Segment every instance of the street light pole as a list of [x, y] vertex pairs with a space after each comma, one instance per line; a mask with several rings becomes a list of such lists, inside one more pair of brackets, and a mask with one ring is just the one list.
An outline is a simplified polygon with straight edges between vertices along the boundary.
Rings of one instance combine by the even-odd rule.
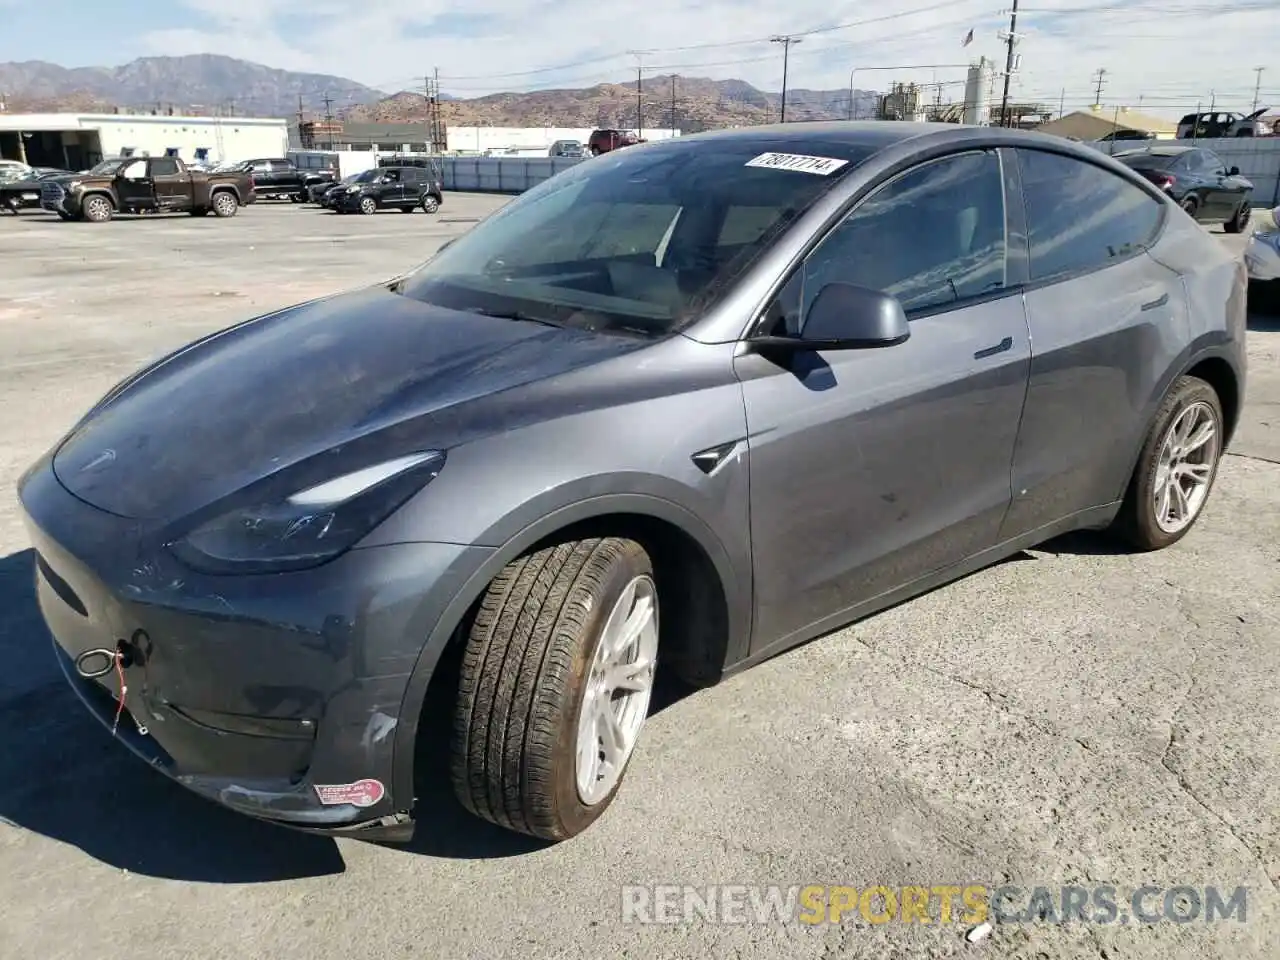
[[782, 44], [784, 51], [784, 68], [782, 86], [780, 112], [780, 121], [785, 123], [786, 101], [788, 71], [789, 49], [791, 45], [801, 43], [803, 39], [787, 35], [778, 35], [770, 38], [770, 42]]

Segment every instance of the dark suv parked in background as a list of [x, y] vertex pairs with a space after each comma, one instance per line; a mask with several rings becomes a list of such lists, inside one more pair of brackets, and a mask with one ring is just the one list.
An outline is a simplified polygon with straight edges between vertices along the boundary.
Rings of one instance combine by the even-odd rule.
[[330, 193], [328, 205], [340, 213], [372, 214], [381, 209], [392, 208], [408, 213], [419, 207], [428, 213], [435, 213], [443, 202], [442, 187], [430, 166], [379, 166], [363, 173], [350, 183], [336, 188]]
[[588, 151], [593, 157], [617, 149], [646, 142], [634, 133], [629, 131], [614, 129], [596, 129], [590, 136], [588, 144]]
[[258, 198], [288, 198], [294, 202], [302, 202], [307, 199], [309, 187], [315, 184], [334, 182], [337, 178], [336, 171], [327, 169], [315, 170], [301, 170], [290, 160], [282, 158], [249, 160], [245, 163], [243, 169], [252, 179]]

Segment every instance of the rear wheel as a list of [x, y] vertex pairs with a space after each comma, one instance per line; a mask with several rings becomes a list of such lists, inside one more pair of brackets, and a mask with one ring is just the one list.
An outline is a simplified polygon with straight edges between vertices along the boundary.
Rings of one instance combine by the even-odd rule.
[[216, 217], [223, 218], [233, 217], [237, 212], [239, 204], [234, 194], [226, 190], [215, 192], [211, 199], [211, 206]]
[[509, 829], [549, 840], [564, 840], [584, 831], [607, 809], [617, 792], [648, 713], [658, 649], [658, 599], [650, 558], [638, 543], [617, 537], [559, 543], [514, 560], [491, 583], [472, 622], [463, 656], [451, 748], [452, 781], [458, 798], [473, 814]]
[[82, 218], [90, 222], [98, 223], [110, 221], [114, 214], [114, 208], [109, 198], [100, 194], [94, 194], [82, 199]]
[[439, 201], [434, 195], [425, 195], [422, 201], [422, 208], [425, 213], [432, 214], [438, 212], [440, 205]]
[[1195, 217], [1198, 207], [1198, 202], [1194, 196], [1188, 196], [1181, 201], [1180, 206], [1183, 210], [1191, 216]]
[[1224, 226], [1224, 230], [1228, 233], [1238, 234], [1244, 232], [1250, 222], [1251, 216], [1251, 207], [1249, 201], [1245, 200], [1235, 214]]
[[1184, 375], [1175, 382], [1158, 410], [1144, 446], [1113, 530], [1141, 551], [1160, 549], [1177, 542], [1190, 530], [1202, 512], [1216, 476], [1224, 441], [1224, 420], [1220, 400], [1212, 387], [1201, 379]]

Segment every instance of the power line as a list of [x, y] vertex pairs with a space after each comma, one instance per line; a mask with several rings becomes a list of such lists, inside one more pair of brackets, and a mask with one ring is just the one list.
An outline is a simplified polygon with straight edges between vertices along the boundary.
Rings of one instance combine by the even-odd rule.
[[[972, 0], [943, 0], [926, 6], [893, 13], [794, 32], [790, 37], [801, 38], [837, 32], [900, 19], [960, 5]], [[522, 71], [498, 74], [445, 76], [445, 80], [488, 80], [527, 76], [575, 69], [582, 66], [608, 62], [630, 53], [630, 51], [622, 51], [574, 62]], [[685, 52], [696, 50], [706, 50], [763, 44], [772, 41], [772, 36], [758, 37], [734, 40], [648, 49], [649, 54]]]

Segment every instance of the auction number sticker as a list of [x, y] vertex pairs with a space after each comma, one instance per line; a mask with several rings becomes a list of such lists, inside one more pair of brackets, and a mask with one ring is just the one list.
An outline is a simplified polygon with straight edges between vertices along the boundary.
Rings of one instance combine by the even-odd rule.
[[759, 154], [744, 165], [750, 167], [786, 170], [826, 176], [848, 164], [847, 160], [835, 158], [777, 153]]
[[379, 780], [366, 779], [347, 784], [317, 785], [314, 788], [322, 805], [339, 805], [348, 804], [361, 808], [373, 806], [385, 795], [385, 788]]

